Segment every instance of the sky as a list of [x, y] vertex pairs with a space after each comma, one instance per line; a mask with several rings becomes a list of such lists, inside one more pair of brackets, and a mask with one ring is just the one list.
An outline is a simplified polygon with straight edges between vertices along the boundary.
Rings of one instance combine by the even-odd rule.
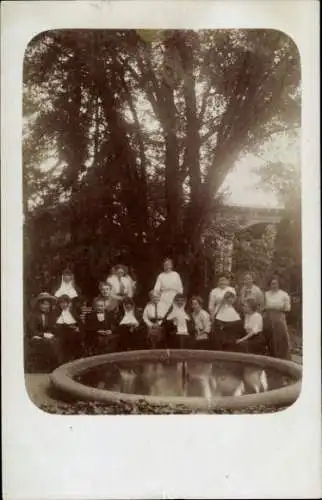
[[222, 187], [223, 190], [228, 190], [227, 202], [232, 204], [250, 206], [254, 206], [271, 208], [280, 206], [273, 192], [261, 189], [259, 185], [260, 181], [260, 176], [256, 171], [260, 168], [265, 168], [265, 165], [270, 162], [279, 162], [292, 165], [296, 168], [300, 169], [300, 137], [298, 132], [293, 138], [288, 135], [279, 135], [272, 138], [262, 149], [259, 156], [253, 154], [249, 154], [245, 156], [237, 162], [234, 169], [228, 174]]

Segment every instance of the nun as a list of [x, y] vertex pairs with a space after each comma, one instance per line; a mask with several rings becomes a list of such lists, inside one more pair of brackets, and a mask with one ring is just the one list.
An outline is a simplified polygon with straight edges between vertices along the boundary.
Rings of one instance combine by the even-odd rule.
[[55, 330], [59, 339], [63, 353], [64, 361], [67, 362], [81, 357], [83, 349], [83, 332], [81, 319], [73, 306], [72, 299], [66, 294], [59, 296], [58, 303], [58, 310], [55, 323]]
[[75, 285], [74, 275], [70, 269], [66, 268], [62, 273], [60, 287], [54, 291], [54, 296], [58, 299], [64, 295], [68, 296], [72, 302], [74, 308], [78, 308], [80, 304], [80, 298], [81, 294], [79, 288]]

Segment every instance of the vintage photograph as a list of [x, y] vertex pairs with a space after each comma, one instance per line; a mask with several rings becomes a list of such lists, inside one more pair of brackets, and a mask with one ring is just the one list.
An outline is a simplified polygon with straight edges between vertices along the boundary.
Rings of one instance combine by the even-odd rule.
[[64, 415], [137, 414], [253, 414], [279, 412], [296, 402], [301, 390], [302, 354], [301, 149], [301, 62], [298, 50], [291, 38], [281, 31], [262, 29], [173, 30], [131, 30], [67, 29], [41, 32], [27, 44], [23, 65], [23, 146], [24, 366], [26, 390], [34, 404], [47, 413]]

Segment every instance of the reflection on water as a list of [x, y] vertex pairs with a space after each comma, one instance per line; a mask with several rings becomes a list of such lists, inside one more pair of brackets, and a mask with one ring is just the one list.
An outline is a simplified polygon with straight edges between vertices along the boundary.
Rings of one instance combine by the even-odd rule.
[[119, 392], [142, 395], [176, 397], [180, 396], [191, 397], [202, 397], [210, 400], [215, 397], [228, 396], [241, 396], [245, 394], [258, 393], [276, 389], [288, 385], [293, 382], [291, 378], [273, 370], [263, 369], [254, 365], [246, 365], [225, 361], [219, 362], [169, 361], [167, 362], [125, 362], [117, 364], [105, 364], [90, 370], [75, 379], [86, 385], [102, 389]]

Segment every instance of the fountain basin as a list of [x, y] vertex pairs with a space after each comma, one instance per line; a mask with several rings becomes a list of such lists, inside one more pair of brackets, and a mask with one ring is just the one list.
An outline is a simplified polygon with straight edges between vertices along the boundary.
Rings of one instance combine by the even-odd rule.
[[[257, 406], [268, 406], [285, 407], [294, 403], [300, 394], [301, 387], [302, 367], [293, 362], [264, 356], [231, 352], [192, 350], [145, 350], [139, 351], [119, 352], [84, 358], [62, 365], [51, 373], [51, 382], [55, 388], [75, 400], [102, 402], [108, 404], [116, 403], [121, 401], [134, 404], [143, 400], [152, 406], [169, 405], [175, 413], [175, 407], [186, 407], [196, 410], [222, 409], [237, 410]], [[127, 392], [123, 389], [115, 389], [111, 383], [109, 389], [90, 386], [87, 379], [92, 373], [108, 371], [120, 366], [127, 368], [127, 383], [131, 383], [132, 366], [156, 366], [163, 370], [168, 373], [168, 367], [174, 363], [188, 367], [195, 364], [214, 367], [215, 374], [218, 366], [235, 366], [239, 374], [245, 374], [249, 368], [256, 371], [272, 374], [273, 379], [288, 379], [287, 385], [264, 390], [264, 392], [242, 393], [235, 391], [235, 395], [211, 394], [206, 397], [202, 396], [162, 393], [162, 389], [158, 391], [144, 392]], [[154, 378], [158, 383], [158, 373]], [[192, 372], [192, 378], [196, 375]], [[204, 375], [203, 381], [207, 380]], [[238, 379], [234, 374], [233, 378]]]

